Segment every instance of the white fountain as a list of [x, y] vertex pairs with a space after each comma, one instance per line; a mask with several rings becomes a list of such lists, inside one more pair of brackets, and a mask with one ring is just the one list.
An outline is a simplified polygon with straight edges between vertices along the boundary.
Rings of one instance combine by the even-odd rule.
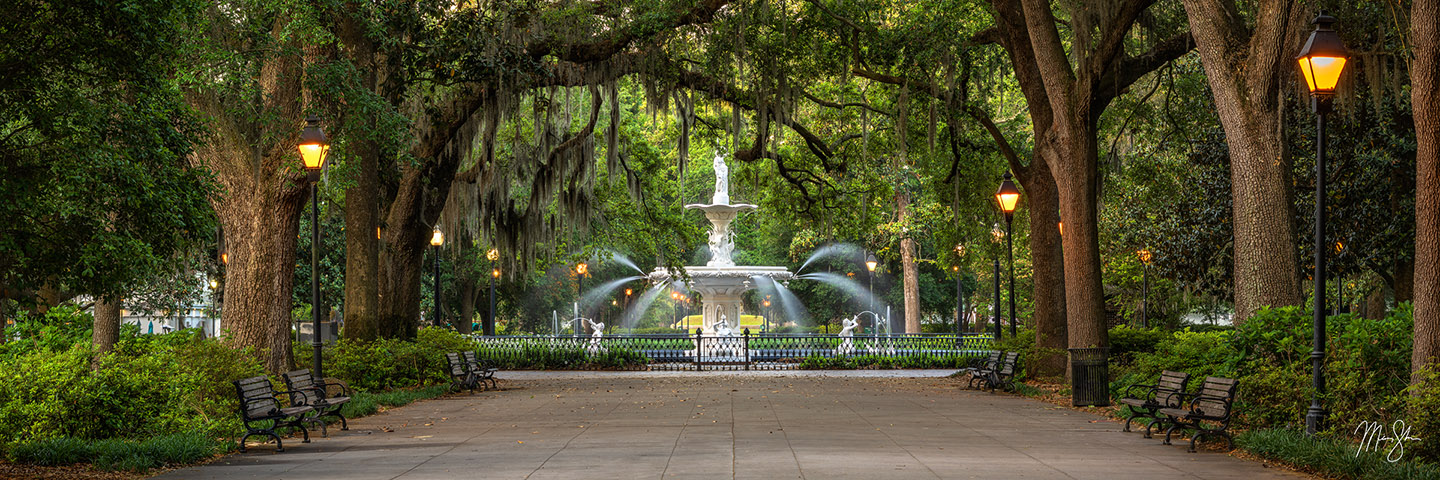
[[[775, 281], [789, 280], [794, 275], [782, 266], [736, 266], [732, 258], [734, 247], [734, 235], [730, 227], [731, 223], [741, 212], [758, 209], [754, 204], [731, 204], [729, 194], [728, 169], [722, 156], [717, 152], [714, 162], [716, 178], [714, 193], [709, 204], [689, 204], [684, 208], [701, 210], [713, 225], [707, 238], [711, 257], [705, 266], [687, 266], [683, 269], [691, 277], [686, 287], [701, 294], [703, 303], [703, 330], [705, 334], [716, 335], [716, 323], [723, 317], [733, 320], [739, 326], [742, 312], [742, 294], [754, 287], [752, 277], [767, 277]], [[658, 268], [648, 275], [653, 283], [672, 281], [671, 273], [662, 268]], [[721, 325], [728, 331], [729, 325]]]

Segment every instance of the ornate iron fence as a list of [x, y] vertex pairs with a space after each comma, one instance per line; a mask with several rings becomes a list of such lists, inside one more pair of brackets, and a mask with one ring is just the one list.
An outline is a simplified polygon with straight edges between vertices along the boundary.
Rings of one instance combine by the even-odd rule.
[[477, 349], [482, 359], [503, 369], [616, 369], [639, 370], [758, 370], [892, 368], [961, 368], [973, 359], [991, 352], [993, 341], [989, 335], [922, 334], [860, 335], [843, 337], [832, 334], [743, 334], [732, 336], [716, 336], [698, 333], [692, 334], [614, 335], [600, 336], [500, 336], [476, 337]]

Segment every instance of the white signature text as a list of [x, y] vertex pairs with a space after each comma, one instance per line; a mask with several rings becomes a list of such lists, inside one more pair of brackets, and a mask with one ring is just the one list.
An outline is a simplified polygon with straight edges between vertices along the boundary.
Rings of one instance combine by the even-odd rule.
[[1387, 461], [1393, 463], [1401, 460], [1404, 454], [1404, 442], [1421, 440], [1421, 438], [1410, 436], [1412, 427], [1407, 425], [1403, 420], [1394, 420], [1387, 432], [1384, 424], [1378, 422], [1362, 421], [1352, 433], [1360, 436], [1361, 440], [1356, 452], [1357, 459], [1364, 452], [1385, 452]]

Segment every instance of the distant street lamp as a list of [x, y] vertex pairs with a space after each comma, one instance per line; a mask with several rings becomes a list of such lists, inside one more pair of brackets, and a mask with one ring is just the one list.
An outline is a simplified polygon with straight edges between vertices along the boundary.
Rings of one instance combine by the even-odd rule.
[[1010, 333], [1012, 337], [1016, 336], [1018, 320], [1016, 316], [1015, 295], [1012, 226], [1014, 212], [1018, 204], [1020, 192], [1013, 182], [1011, 173], [1006, 171], [1000, 186], [995, 195], [999, 206], [1005, 215], [1006, 223], [1006, 232], [1007, 254], [1009, 269], [1009, 303]]
[[578, 337], [583, 329], [582, 319], [583, 315], [580, 306], [583, 293], [583, 282], [584, 278], [588, 272], [588, 266], [586, 262], [582, 261], [576, 265], [577, 283], [577, 296], [575, 306], [575, 321], [574, 334]]
[[869, 273], [868, 278], [868, 286], [870, 298], [870, 307], [869, 309], [872, 314], [872, 333], [878, 334], [877, 327], [878, 329], [878, 318], [875, 309], [875, 293], [873, 289], [873, 280], [874, 272], [878, 264], [876, 258], [871, 254], [867, 253], [867, 257], [865, 263], [867, 269]]
[[[492, 336], [496, 334], [495, 327], [496, 302], [495, 291], [495, 283], [500, 276], [501, 272], [499, 268], [495, 266], [499, 256], [498, 250], [492, 248], [487, 252], [486, 257], [490, 262], [492, 269], [489, 288], [490, 306], [486, 321], [482, 327], [482, 334], [486, 336]], [[469, 318], [464, 320], [468, 322]]]
[[[320, 125], [320, 120], [316, 117], [307, 117], [306, 124], [301, 133], [298, 148], [311, 190], [312, 204], [312, 239], [311, 248], [312, 258], [311, 273], [312, 299], [311, 305], [313, 326], [312, 337], [314, 378], [323, 379], [322, 364], [321, 312], [319, 286], [318, 253], [320, 249], [319, 239], [318, 206], [318, 185], [330, 145]], [[222, 263], [228, 263], [228, 254], [221, 252]]]
[[963, 259], [965, 252], [965, 248], [964, 244], [958, 244], [954, 247], [957, 254], [957, 263], [952, 269], [956, 279], [956, 314], [955, 321], [957, 338], [962, 332], [966, 309], [964, 303], [965, 297], [962, 284], [962, 276], [960, 272], [960, 264]]
[[[1001, 299], [1000, 286], [1000, 261], [997, 256], [993, 261], [993, 270], [994, 300], [992, 304], [992, 314], [994, 326], [994, 341], [998, 343], [1002, 338], [1002, 326], [1000, 310]], [[992, 229], [992, 234], [995, 243], [998, 243], [1007, 236], [997, 222]]]
[[1148, 329], [1148, 269], [1151, 263], [1152, 255], [1148, 249], [1142, 249], [1136, 252], [1142, 264], [1142, 296], [1141, 311], [1142, 327]]
[[1333, 95], [1348, 58], [1347, 50], [1339, 36], [1330, 26], [1337, 20], [1322, 13], [1312, 21], [1316, 27], [1303, 47], [1297, 60], [1311, 95], [1311, 109], [1317, 116], [1315, 222], [1314, 243], [1315, 264], [1314, 273], [1313, 327], [1312, 371], [1314, 394], [1306, 415], [1306, 432], [1312, 435], [1323, 427], [1327, 413], [1320, 400], [1325, 393], [1324, 363], [1325, 349], [1325, 263], [1326, 247], [1324, 243], [1326, 194], [1326, 136], [1327, 116], [1333, 109]]
[[770, 299], [771, 295], [766, 295], [765, 300], [763, 300], [762, 304], [764, 308], [764, 331], [768, 332], [770, 328], [771, 303]]
[[439, 326], [441, 313], [440, 298], [440, 249], [444, 242], [443, 234], [437, 223], [433, 229], [430, 244], [434, 249], [433, 253], [434, 259], [434, 273], [433, 277], [434, 286], [433, 290], [434, 296], [434, 317], [432, 320], [432, 325]]

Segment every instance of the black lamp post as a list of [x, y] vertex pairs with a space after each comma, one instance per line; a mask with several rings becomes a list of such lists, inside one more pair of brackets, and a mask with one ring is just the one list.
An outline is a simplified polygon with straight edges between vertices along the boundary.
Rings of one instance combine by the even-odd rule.
[[583, 293], [583, 282], [584, 278], [588, 272], [588, 267], [587, 263], [582, 261], [576, 265], [577, 281], [576, 316], [574, 329], [574, 335], [578, 337], [583, 329], [582, 321], [583, 313], [580, 307], [581, 300]]
[[434, 259], [434, 273], [433, 278], [434, 286], [433, 290], [434, 298], [434, 317], [432, 320], [432, 325], [439, 326], [441, 313], [440, 296], [440, 268], [439, 249], [443, 244], [444, 241], [442, 232], [438, 224], [433, 228], [430, 244], [434, 249], [433, 253]]
[[1306, 433], [1313, 434], [1322, 428], [1327, 414], [1320, 400], [1325, 393], [1324, 363], [1325, 349], [1325, 264], [1326, 246], [1324, 241], [1326, 193], [1325, 153], [1327, 116], [1332, 111], [1335, 88], [1348, 58], [1346, 47], [1331, 26], [1337, 20], [1322, 13], [1312, 21], [1316, 27], [1302, 49], [1297, 59], [1311, 97], [1311, 109], [1317, 115], [1315, 229], [1314, 235], [1315, 249], [1313, 324], [1313, 349], [1311, 353], [1314, 394], [1306, 415]]
[[770, 324], [771, 306], [770, 295], [766, 295], [765, 301], [763, 299], [762, 305], [764, 308], [764, 326], [763, 331], [768, 333], [770, 328]]
[[490, 261], [492, 268], [489, 288], [490, 306], [486, 321], [482, 327], [482, 333], [486, 336], [491, 336], [495, 335], [495, 318], [496, 308], [495, 285], [496, 280], [500, 277], [501, 271], [495, 264], [499, 257], [498, 250], [492, 249], [487, 252], [486, 258]]
[[1017, 325], [1018, 321], [1016, 315], [1014, 277], [1013, 246], [1012, 229], [1013, 215], [1020, 197], [1020, 192], [1013, 182], [1011, 172], [1005, 172], [1002, 183], [996, 193], [996, 198], [1001, 210], [1005, 213], [1006, 225], [1007, 256], [1009, 267], [1009, 303], [1010, 333], [1013, 338], [1017, 333]]
[[868, 286], [870, 297], [870, 310], [872, 314], [872, 334], [878, 334], [878, 315], [875, 311], [875, 293], [873, 289], [873, 278], [875, 269], [878, 265], [876, 258], [871, 254], [867, 253], [865, 264], [868, 271]]
[[[318, 118], [311, 116], [302, 131], [298, 147], [311, 189], [312, 205], [312, 261], [311, 270], [313, 335], [312, 337], [314, 378], [323, 379], [322, 364], [321, 312], [319, 288], [318, 253], [320, 247], [318, 221], [318, 185], [328, 152], [329, 143], [322, 129]], [[228, 255], [222, 252], [222, 262], [228, 262]]]
[[1148, 329], [1148, 269], [1151, 263], [1152, 255], [1148, 249], [1142, 249], [1136, 252], [1142, 264], [1142, 292], [1141, 313], [1142, 327]]
[[956, 278], [956, 331], [957, 338], [962, 333], [966, 315], [965, 300], [965, 296], [963, 291], [961, 270], [959, 265], [965, 254], [965, 246], [962, 244], [957, 244], [955, 248], [957, 255], [957, 263], [952, 270]]
[[[992, 309], [992, 313], [994, 321], [994, 339], [997, 343], [1002, 340], [1002, 323], [1000, 311], [1001, 298], [1000, 289], [1000, 262], [997, 256], [993, 261], [994, 300]], [[996, 243], [999, 243], [1003, 238], [1007, 236], [1005, 231], [1001, 229], [997, 223], [992, 229], [992, 234]]]

